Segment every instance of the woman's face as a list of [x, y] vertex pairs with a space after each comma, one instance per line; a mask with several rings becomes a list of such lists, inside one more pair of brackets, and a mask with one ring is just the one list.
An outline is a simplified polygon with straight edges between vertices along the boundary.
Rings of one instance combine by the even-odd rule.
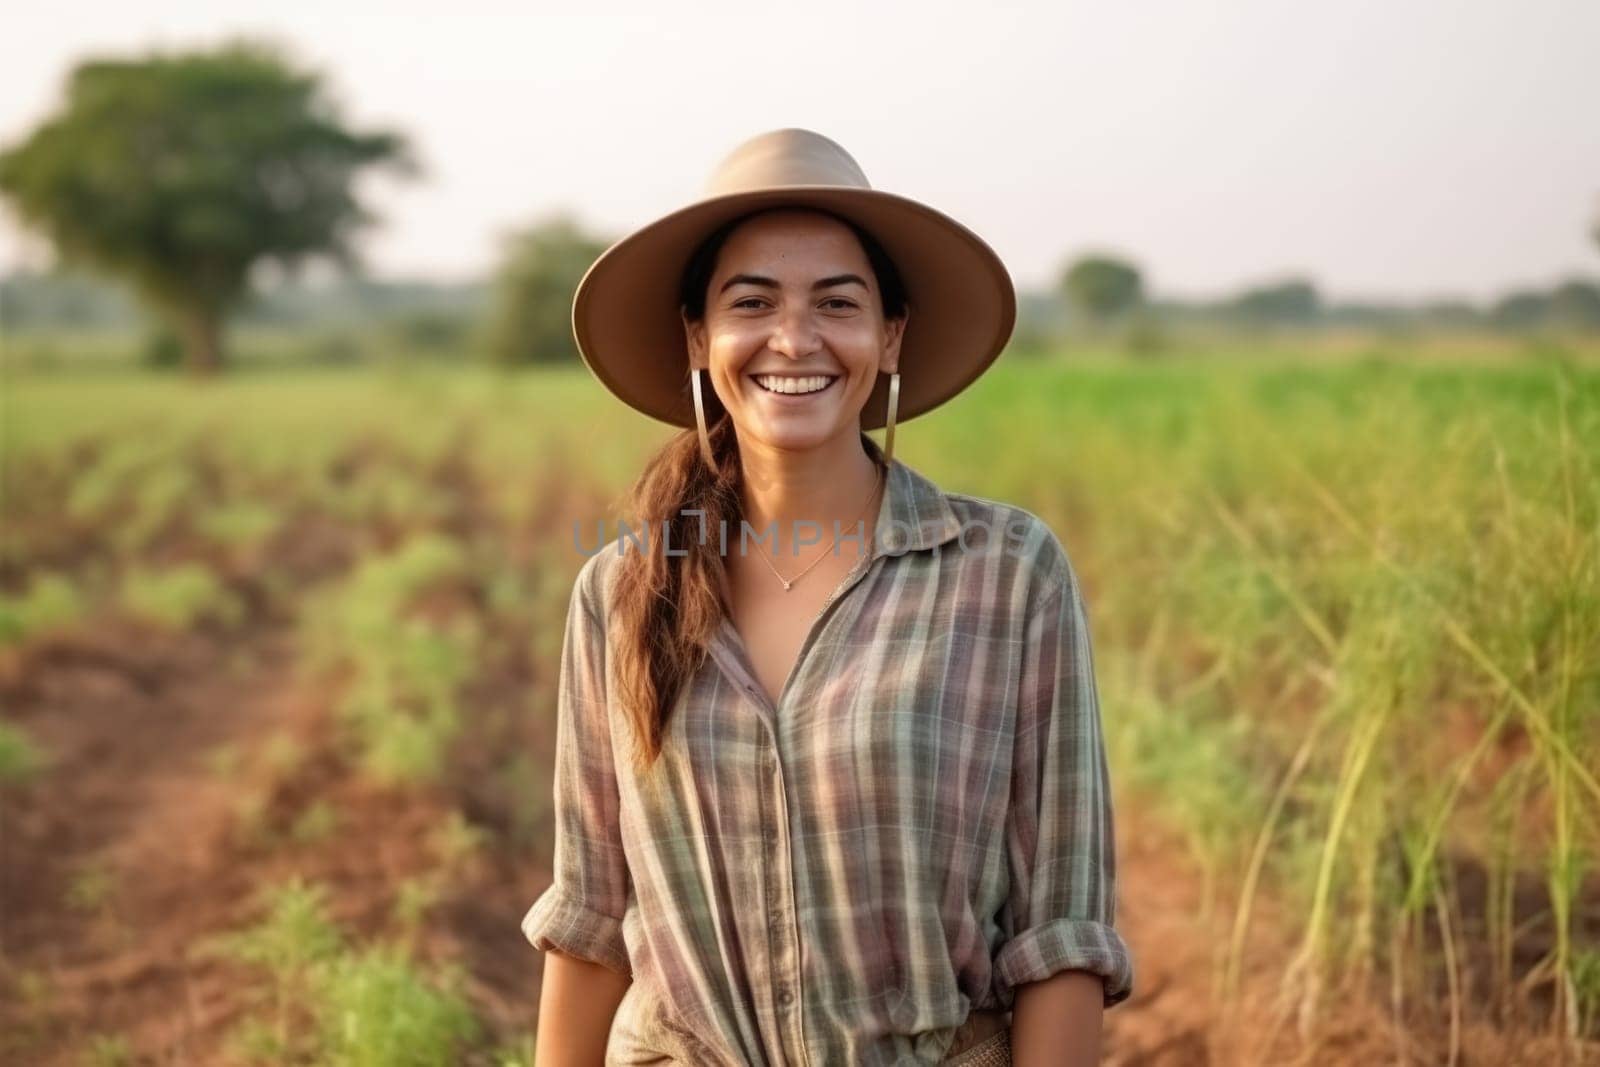
[[784, 450], [810, 450], [843, 434], [857, 440], [860, 414], [879, 374], [895, 372], [906, 318], [885, 320], [876, 279], [860, 242], [847, 226], [826, 215], [787, 209], [754, 216], [732, 231], [722, 247], [708, 287], [704, 318], [697, 323], [684, 318], [692, 368], [709, 370], [711, 384], [735, 424], [739, 437]]

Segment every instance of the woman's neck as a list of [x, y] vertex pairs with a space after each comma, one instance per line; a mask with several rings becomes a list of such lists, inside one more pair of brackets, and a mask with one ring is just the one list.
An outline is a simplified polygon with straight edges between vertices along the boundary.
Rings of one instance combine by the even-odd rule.
[[776, 536], [775, 551], [788, 552], [794, 536], [809, 542], [832, 545], [836, 522], [842, 537], [857, 532], [858, 520], [869, 535], [875, 519], [874, 511], [862, 509], [880, 496], [875, 492], [879, 479], [878, 466], [865, 450], [857, 434], [849, 434], [814, 448], [798, 451], [775, 449], [756, 443], [739, 443], [744, 518], [756, 535], [766, 535], [770, 527]]

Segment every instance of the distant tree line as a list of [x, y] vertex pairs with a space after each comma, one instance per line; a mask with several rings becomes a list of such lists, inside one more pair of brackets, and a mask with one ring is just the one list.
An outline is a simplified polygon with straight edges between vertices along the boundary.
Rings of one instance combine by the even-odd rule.
[[1413, 304], [1328, 302], [1310, 279], [1291, 277], [1249, 287], [1210, 302], [1148, 299], [1139, 267], [1124, 258], [1097, 253], [1075, 258], [1064, 268], [1056, 291], [1063, 312], [1056, 324], [1092, 330], [1135, 319], [1177, 326], [1199, 324], [1248, 328], [1285, 327], [1409, 327], [1452, 330], [1477, 329], [1520, 331], [1547, 329], [1600, 332], [1600, 281], [1572, 277], [1547, 289], [1521, 288], [1483, 305], [1461, 300]]
[[[453, 284], [381, 280], [354, 273], [319, 284], [289, 280], [245, 294], [231, 318], [236, 325], [326, 333], [317, 352], [329, 360], [359, 359], [359, 335], [375, 334], [380, 345], [394, 340], [412, 352], [450, 358], [474, 357], [506, 366], [576, 360], [570, 329], [571, 296], [584, 271], [607, 245], [607, 237], [589, 233], [570, 217], [558, 213], [511, 232], [503, 241], [502, 263], [489, 280]], [[1328, 302], [1310, 280], [1290, 279], [1253, 286], [1213, 301], [1181, 301], [1147, 296], [1139, 271], [1129, 263], [1096, 256], [1073, 262], [1056, 290], [1020, 292], [1017, 340], [1041, 344], [1077, 333], [1138, 338], [1140, 331], [1200, 328], [1223, 330], [1405, 329], [1421, 331], [1600, 332], [1600, 284], [1576, 278], [1545, 289], [1516, 290], [1485, 304], [1457, 301], [1410, 304]], [[135, 328], [143, 321], [139, 305], [122, 289], [75, 270], [44, 273], [18, 272], [0, 279], [0, 323], [12, 332]]]

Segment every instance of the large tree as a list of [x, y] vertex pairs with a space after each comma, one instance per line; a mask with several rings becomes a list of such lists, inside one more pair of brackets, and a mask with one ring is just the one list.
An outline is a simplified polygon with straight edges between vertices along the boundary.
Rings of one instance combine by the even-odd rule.
[[253, 267], [271, 259], [293, 273], [310, 257], [325, 256], [348, 268], [358, 261], [351, 241], [358, 230], [376, 220], [353, 195], [352, 183], [359, 169], [377, 164], [407, 175], [419, 170], [402, 135], [388, 131], [347, 130], [327, 96], [320, 75], [298, 69], [272, 44], [244, 39], [199, 52], [152, 52], [137, 58], [94, 58], [79, 63], [70, 73], [63, 107], [21, 142], [0, 154], [0, 186], [23, 221], [46, 233], [62, 261], [103, 272], [124, 281], [183, 337], [190, 367], [207, 374], [223, 363], [223, 329], [227, 315], [246, 295]]
[[1071, 307], [1095, 322], [1109, 320], [1138, 306], [1143, 300], [1143, 284], [1140, 272], [1133, 264], [1108, 256], [1092, 255], [1080, 258], [1073, 262], [1062, 276], [1061, 289]]

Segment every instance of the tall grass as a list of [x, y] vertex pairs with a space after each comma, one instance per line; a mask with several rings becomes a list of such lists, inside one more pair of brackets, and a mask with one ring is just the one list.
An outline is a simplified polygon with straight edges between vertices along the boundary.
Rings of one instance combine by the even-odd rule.
[[[1546, 1026], [1574, 1038], [1594, 1023], [1593, 946], [1577, 944], [1577, 902], [1595, 899], [1594, 860], [1600, 830], [1600, 488], [1600, 376], [1562, 364], [1477, 369], [1366, 364], [1311, 370], [1228, 366], [1074, 370], [1042, 367], [998, 377], [925, 443], [911, 426], [899, 439], [926, 455], [946, 486], [1025, 502], [1049, 518], [1086, 574], [1096, 639], [1104, 654], [1108, 726], [1122, 783], [1152, 793], [1186, 832], [1204, 870], [1234, 869], [1239, 887], [1222, 979], [1232, 988], [1255, 895], [1266, 885], [1300, 906], [1302, 943], [1285, 972], [1285, 1010], [1311, 1029], [1332, 987], [1380, 974], [1433, 1010], [1458, 1031], [1471, 997], [1513, 1011], [1508, 989], [1467, 988], [1467, 960], [1488, 942], [1507, 960], [1514, 942], [1538, 948], [1540, 963], [1514, 979], [1502, 965], [1498, 980], [1535, 993]], [[1547, 916], [1512, 914], [1510, 886], [1543, 879]], [[1464, 900], [1458, 881], [1484, 867], [1499, 896]]]

